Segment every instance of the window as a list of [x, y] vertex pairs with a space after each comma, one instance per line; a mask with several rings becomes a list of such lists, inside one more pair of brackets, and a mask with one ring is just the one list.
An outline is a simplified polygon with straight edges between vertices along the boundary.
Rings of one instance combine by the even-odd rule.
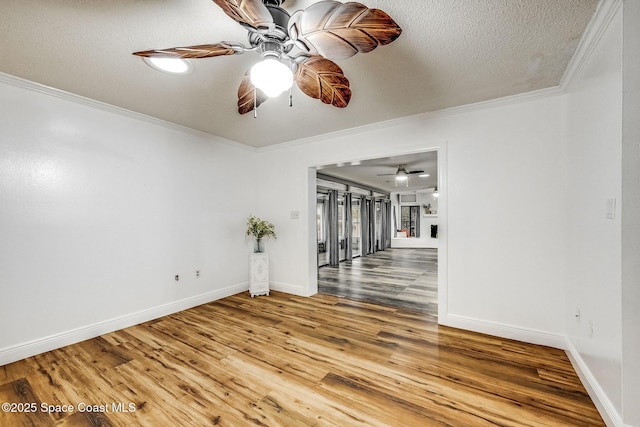
[[420, 215], [420, 206], [401, 206], [401, 230], [408, 230], [407, 237], [416, 237], [416, 230], [417, 216]]
[[323, 210], [324, 206], [323, 200], [319, 199], [317, 205], [317, 242], [319, 243], [325, 241], [324, 218], [324, 214]]
[[400, 202], [403, 203], [416, 203], [417, 199], [417, 195], [415, 194], [401, 194], [400, 197]]
[[362, 232], [361, 225], [361, 214], [360, 199], [354, 198], [352, 201], [352, 257], [361, 256], [361, 249], [360, 245]]

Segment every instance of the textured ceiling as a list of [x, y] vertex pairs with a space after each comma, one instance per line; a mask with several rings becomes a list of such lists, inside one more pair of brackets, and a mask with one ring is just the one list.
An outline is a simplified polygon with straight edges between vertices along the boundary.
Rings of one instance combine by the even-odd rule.
[[[258, 120], [250, 114], [240, 116], [236, 111], [237, 89], [243, 75], [259, 57], [254, 53], [232, 56], [193, 60], [193, 73], [186, 75], [170, 75], [153, 70], [131, 51], [227, 41], [246, 42], [246, 31], [228, 17], [210, 0], [2, 0], [0, 7], [0, 71], [5, 73], [242, 143], [257, 147], [319, 135], [391, 119], [557, 86], [598, 4], [598, 0], [363, 0], [362, 4], [387, 11], [404, 30], [399, 39], [387, 46], [337, 62], [350, 80], [353, 97], [347, 109], [338, 109], [307, 97], [295, 87], [293, 108], [288, 107], [286, 95], [268, 101], [259, 108]], [[283, 5], [291, 11], [307, 8], [314, 0], [289, 0]]]

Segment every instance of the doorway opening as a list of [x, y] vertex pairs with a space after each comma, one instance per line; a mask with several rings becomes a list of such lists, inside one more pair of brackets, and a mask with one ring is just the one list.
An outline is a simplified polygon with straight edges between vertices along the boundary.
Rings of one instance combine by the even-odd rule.
[[[318, 291], [349, 298], [439, 316], [439, 243], [438, 229], [440, 222], [438, 205], [439, 190], [438, 150], [399, 156], [394, 156], [318, 167], [316, 171], [316, 222]], [[406, 175], [406, 179], [397, 180], [398, 173]]]

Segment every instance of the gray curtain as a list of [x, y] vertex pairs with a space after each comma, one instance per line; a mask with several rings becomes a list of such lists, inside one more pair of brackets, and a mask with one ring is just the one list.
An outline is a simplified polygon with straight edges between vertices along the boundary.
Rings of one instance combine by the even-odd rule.
[[345, 220], [346, 224], [345, 231], [345, 256], [346, 260], [351, 261], [353, 258], [353, 250], [352, 246], [353, 238], [352, 210], [352, 193], [346, 193], [344, 197]]
[[328, 207], [329, 215], [329, 231], [328, 235], [329, 265], [334, 266], [339, 266], [339, 261], [338, 216], [338, 194], [337, 190], [329, 190], [329, 202], [328, 200], [329, 208]]
[[415, 225], [416, 223], [415, 237], [418, 238], [420, 237], [421, 221], [421, 208], [422, 207], [418, 206], [416, 216]]
[[[394, 210], [393, 205], [391, 201], [388, 201], [388, 211], [389, 209], [388, 215], [389, 227], [395, 227], [394, 223], [392, 226], [391, 221], [391, 211]], [[396, 230], [395, 228], [389, 230], [388, 239], [388, 247], [391, 247], [391, 236], [395, 234]]]
[[369, 213], [368, 212], [369, 232], [369, 253], [374, 254], [376, 251], [376, 228], [375, 205], [375, 199], [367, 200]]
[[385, 251], [386, 247], [387, 238], [386, 234], [388, 231], [387, 210], [386, 201], [380, 201], [380, 214], [381, 218], [380, 219], [379, 250]]
[[369, 202], [365, 196], [361, 196], [361, 215], [362, 227], [361, 255], [365, 256], [370, 253], [369, 248]]
[[390, 214], [391, 206], [391, 201], [383, 201], [382, 204], [382, 234], [381, 232], [383, 242], [382, 247], [383, 250], [391, 246], [391, 230], [390, 226], [391, 212]]
[[394, 226], [393, 235], [395, 237], [397, 237], [397, 232], [400, 227], [399, 221], [400, 209], [400, 195], [396, 193], [396, 200], [397, 202], [395, 206], [393, 206], [393, 228]]
[[318, 258], [319, 256], [319, 265], [327, 265], [328, 261], [327, 254], [328, 254], [329, 246], [328, 229], [329, 231], [329, 208], [328, 201], [324, 200], [322, 203], [322, 216], [324, 235], [324, 239], [321, 243], [323, 247], [322, 250], [322, 258], [319, 251]]

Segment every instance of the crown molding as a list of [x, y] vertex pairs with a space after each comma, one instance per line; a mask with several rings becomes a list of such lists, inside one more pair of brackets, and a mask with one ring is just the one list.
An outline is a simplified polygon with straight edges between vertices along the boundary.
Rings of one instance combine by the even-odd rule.
[[118, 115], [175, 131], [185, 133], [214, 142], [252, 152], [257, 151], [254, 147], [221, 137], [151, 116], [106, 103], [58, 89], [8, 74], [0, 72], [0, 83], [1, 83], [54, 97], [102, 111]]
[[559, 86], [555, 86], [532, 91], [478, 102], [425, 113], [423, 114], [428, 118], [435, 118], [451, 116], [486, 110], [508, 106], [521, 104], [538, 100], [566, 94]]
[[601, 0], [576, 49], [562, 77], [558, 86], [538, 90], [454, 107], [384, 121], [311, 137], [295, 140], [258, 148], [256, 151], [260, 152], [290, 148], [294, 146], [310, 144], [332, 138], [342, 137], [420, 122], [440, 117], [451, 116], [506, 106], [518, 104], [548, 97], [566, 94], [567, 89], [579, 76], [624, 0]]
[[137, 112], [58, 89], [8, 74], [0, 72], [0, 83], [5, 83], [9, 85], [48, 95], [103, 111], [142, 121], [169, 129], [189, 134], [215, 142], [254, 152], [260, 152], [283, 149], [299, 145], [304, 145], [325, 140], [329, 138], [335, 138], [415, 123], [422, 122], [426, 119], [455, 115], [526, 102], [564, 93], [559, 87], [553, 87], [449, 108], [402, 117], [309, 137], [280, 143], [263, 147], [255, 147], [241, 143]]
[[420, 114], [393, 119], [336, 131], [304, 138], [284, 142], [257, 148], [258, 152], [276, 151], [293, 147], [307, 145], [316, 142], [320, 142], [327, 139], [360, 134], [360, 133], [370, 131], [422, 121], [425, 113], [418, 113]]
[[294, 140], [257, 148], [257, 152], [264, 152], [290, 148], [301, 145], [305, 145], [326, 140], [332, 138], [346, 137], [360, 134], [364, 132], [373, 132], [394, 127], [422, 123], [427, 120], [443, 117], [460, 115], [470, 113], [476, 111], [480, 111], [512, 105], [515, 105], [565, 94], [565, 92], [558, 86], [503, 97], [449, 108], [402, 117], [346, 129], [324, 134], [301, 139]]
[[612, 21], [619, 8], [622, 6], [623, 0], [601, 0], [594, 15], [591, 20], [577, 47], [576, 51], [570, 61], [561, 79], [559, 86], [565, 92], [572, 83], [578, 79], [585, 66], [589, 60], [593, 52]]

